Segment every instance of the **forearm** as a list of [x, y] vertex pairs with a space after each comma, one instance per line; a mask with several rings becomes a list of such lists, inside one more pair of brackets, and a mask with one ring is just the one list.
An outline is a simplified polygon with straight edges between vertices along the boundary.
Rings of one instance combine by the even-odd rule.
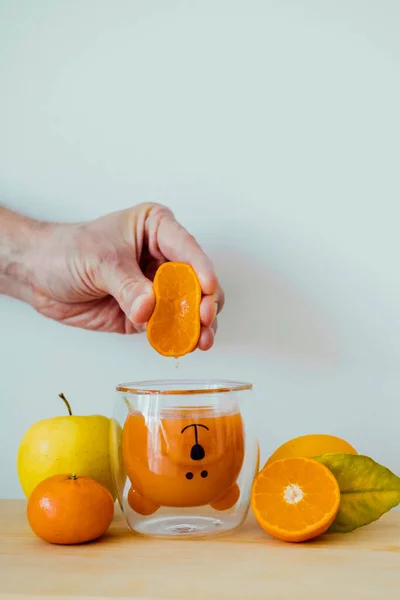
[[29, 256], [36, 243], [42, 227], [41, 223], [32, 219], [22, 216], [7, 209], [0, 207], [0, 294], [5, 294], [22, 300], [29, 301], [29, 293], [32, 286], [33, 275], [29, 261]]

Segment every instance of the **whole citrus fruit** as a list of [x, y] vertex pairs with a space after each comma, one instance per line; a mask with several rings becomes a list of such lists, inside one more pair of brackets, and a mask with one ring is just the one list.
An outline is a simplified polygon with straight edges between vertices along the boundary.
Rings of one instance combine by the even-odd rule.
[[28, 521], [34, 533], [40, 538], [50, 543], [59, 544], [78, 544], [91, 541], [98, 538], [106, 532], [112, 521], [114, 514], [114, 501], [108, 489], [90, 477], [70, 475], [54, 475], [42, 481], [33, 491], [28, 501], [27, 512]]
[[310, 434], [297, 437], [290, 440], [279, 447], [270, 457], [267, 461], [266, 465], [280, 459], [292, 457], [300, 457], [313, 458], [325, 454], [332, 453], [357, 454], [357, 451], [346, 441], [338, 437], [327, 434]]

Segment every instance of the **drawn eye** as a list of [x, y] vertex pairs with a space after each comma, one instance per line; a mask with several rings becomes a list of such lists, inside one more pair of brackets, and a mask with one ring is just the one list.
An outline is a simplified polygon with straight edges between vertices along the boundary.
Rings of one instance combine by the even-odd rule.
[[208, 471], [204, 470], [201, 473], [201, 477], [204, 478], [206, 478], [208, 475]]
[[193, 479], [193, 474], [192, 472], [188, 472], [187, 474], [186, 472], [186, 478], [189, 480]]

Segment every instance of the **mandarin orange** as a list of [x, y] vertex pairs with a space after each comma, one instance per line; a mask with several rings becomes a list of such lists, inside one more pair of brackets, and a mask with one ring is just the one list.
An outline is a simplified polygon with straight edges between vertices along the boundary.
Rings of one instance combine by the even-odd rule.
[[73, 475], [54, 475], [42, 481], [33, 491], [28, 501], [27, 512], [28, 521], [34, 533], [40, 538], [50, 543], [59, 544], [78, 544], [88, 542], [98, 538], [106, 532], [112, 521], [114, 513], [114, 501], [109, 490], [92, 478], [84, 476], [77, 477]]
[[153, 285], [156, 301], [155, 308], [149, 320], [147, 327], [147, 336], [150, 344], [161, 355], [178, 358], [194, 350], [198, 342], [201, 328], [200, 315], [200, 305], [202, 296], [200, 283], [194, 270], [188, 263], [168, 262], [161, 265], [156, 272]]

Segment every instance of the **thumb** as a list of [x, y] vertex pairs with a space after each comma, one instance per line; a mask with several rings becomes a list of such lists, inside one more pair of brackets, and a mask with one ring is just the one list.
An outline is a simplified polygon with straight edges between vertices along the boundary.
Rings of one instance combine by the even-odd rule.
[[104, 286], [107, 292], [115, 298], [121, 309], [134, 325], [142, 325], [148, 321], [154, 309], [155, 303], [155, 299], [152, 282], [144, 276], [138, 265], [130, 262], [130, 264], [115, 265], [111, 268], [107, 268], [103, 274]]

